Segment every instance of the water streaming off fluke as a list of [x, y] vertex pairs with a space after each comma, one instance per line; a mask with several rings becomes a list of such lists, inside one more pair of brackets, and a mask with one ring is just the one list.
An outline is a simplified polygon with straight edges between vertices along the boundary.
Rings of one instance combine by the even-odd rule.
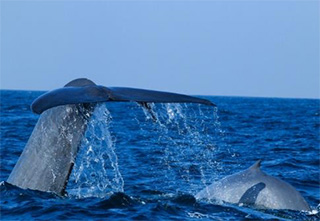
[[78, 197], [104, 197], [110, 195], [115, 192], [123, 192], [124, 182], [119, 169], [118, 162], [118, 158], [115, 152], [115, 141], [110, 132], [109, 128], [112, 118], [110, 113], [106, 107], [106, 104], [102, 103], [102, 104], [97, 105], [91, 118], [88, 124], [86, 132], [81, 144], [79, 151], [73, 170], [71, 174], [68, 187], [72, 189], [67, 189], [69, 194]]
[[[212, 171], [219, 167], [219, 163], [216, 160], [215, 154], [218, 147], [216, 144], [216, 138], [221, 136], [220, 124], [218, 120], [217, 112], [216, 108], [195, 104], [156, 104], [150, 103], [147, 107], [139, 104], [131, 103], [132, 108], [139, 107], [142, 114], [133, 119], [139, 130], [135, 131], [137, 137], [145, 137], [138, 141], [139, 151], [143, 152], [144, 145], [148, 146], [153, 145], [153, 153], [143, 153], [149, 157], [152, 163], [145, 172], [150, 177], [156, 176], [153, 171], [157, 171], [158, 175], [160, 169], [163, 176], [163, 183], [153, 183], [156, 189], [161, 186], [169, 191], [181, 191], [174, 188], [177, 182], [183, 186], [182, 191], [186, 191], [193, 194], [202, 186], [213, 181]], [[118, 159], [126, 156], [117, 155], [117, 148], [122, 145], [117, 143], [117, 134], [112, 132], [113, 126], [117, 125], [117, 121], [112, 119], [112, 115], [108, 109], [108, 104], [100, 104], [96, 108], [90, 120], [70, 178], [67, 191], [72, 195], [78, 197], [104, 197], [116, 192], [124, 192], [124, 180], [120, 171], [125, 168], [127, 164], [119, 166]], [[160, 161], [154, 162], [152, 157], [156, 154], [161, 154]], [[158, 138], [156, 143], [149, 143], [148, 137]], [[122, 136], [121, 140], [129, 139], [129, 137]]]

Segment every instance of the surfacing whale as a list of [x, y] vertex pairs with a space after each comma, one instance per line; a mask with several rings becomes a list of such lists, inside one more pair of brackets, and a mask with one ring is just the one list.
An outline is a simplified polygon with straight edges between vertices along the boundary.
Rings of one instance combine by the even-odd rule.
[[48, 192], [53, 192], [60, 195], [65, 194], [65, 189], [77, 155], [80, 144], [88, 123], [97, 103], [102, 102], [121, 102], [132, 101], [137, 102], [143, 106], [148, 108], [148, 102], [163, 103], [197, 103], [207, 105], [216, 106], [208, 100], [180, 94], [140, 89], [119, 87], [109, 87], [99, 86], [90, 80], [82, 78], [69, 82], [65, 87], [48, 92], [40, 96], [32, 103], [31, 108], [33, 112], [41, 115], [22, 153], [10, 175], [7, 182], [24, 189], [30, 189]]
[[221, 200], [228, 203], [243, 205], [254, 206], [258, 208], [277, 209], [284, 209], [302, 211], [309, 211], [311, 210], [308, 204], [298, 191], [291, 185], [277, 178], [268, 175], [260, 169], [261, 160], [260, 160], [246, 170], [240, 172], [226, 177], [216, 182], [205, 188], [196, 195], [196, 199], [209, 199]]

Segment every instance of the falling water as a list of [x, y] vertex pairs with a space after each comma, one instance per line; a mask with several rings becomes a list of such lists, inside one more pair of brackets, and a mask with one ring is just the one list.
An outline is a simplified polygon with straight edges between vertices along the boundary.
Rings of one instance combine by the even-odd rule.
[[[132, 111], [136, 116], [134, 120], [139, 130], [135, 132], [135, 136], [140, 136], [145, 138], [138, 141], [139, 151], [144, 151], [142, 147], [144, 145], [149, 147], [146, 151], [155, 151], [153, 152], [144, 154], [151, 158], [155, 153], [162, 154], [158, 163], [150, 159], [151, 164], [146, 172], [153, 174], [159, 178], [159, 170], [161, 170], [163, 177], [163, 182], [153, 184], [154, 188], [158, 189], [158, 185], [162, 186], [161, 188], [170, 191], [180, 191], [174, 188], [177, 182], [181, 183], [181, 191], [188, 191], [193, 194], [205, 185], [211, 183], [214, 178], [213, 174], [219, 166], [216, 155], [218, 149], [217, 138], [223, 135], [218, 118], [217, 109], [197, 104], [157, 104], [149, 103], [147, 107], [137, 104]], [[113, 120], [106, 104], [101, 104], [96, 107], [90, 120], [70, 178], [67, 191], [72, 195], [79, 197], [104, 197], [116, 192], [124, 192], [124, 181], [120, 171], [122, 167], [118, 165], [118, 157], [116, 153], [117, 145], [116, 139], [117, 133], [112, 131], [113, 127], [111, 125], [115, 124], [125, 126]], [[130, 138], [125, 136], [120, 138], [122, 141]], [[149, 146], [153, 144], [153, 149]], [[110, 111], [114, 112], [111, 107]], [[192, 163], [189, 159], [193, 159]]]
[[[174, 187], [176, 182], [181, 182], [181, 191], [189, 191], [192, 195], [196, 190], [203, 185], [207, 185], [211, 183], [215, 177], [213, 172], [220, 167], [216, 154], [217, 154], [219, 147], [216, 142], [218, 139], [222, 138], [224, 133], [221, 129], [218, 114], [218, 109], [202, 105], [194, 104], [150, 104], [148, 109], [142, 107], [146, 120], [150, 121], [156, 117], [156, 122], [153, 123], [159, 135], [158, 142], [158, 148], [164, 150], [161, 164], [166, 165], [165, 174], [165, 185], [170, 192], [170, 186]], [[143, 121], [140, 121], [142, 127]], [[158, 185], [164, 185], [163, 183]]]
[[85, 197], [104, 197], [115, 192], [123, 192], [124, 182], [119, 170], [117, 154], [115, 152], [115, 139], [110, 133], [109, 128], [112, 118], [105, 104], [99, 104], [95, 109], [89, 122], [87, 128], [85, 135], [82, 141], [76, 161], [69, 181], [69, 185], [68, 186], [73, 188], [68, 190], [69, 194], [80, 198]]

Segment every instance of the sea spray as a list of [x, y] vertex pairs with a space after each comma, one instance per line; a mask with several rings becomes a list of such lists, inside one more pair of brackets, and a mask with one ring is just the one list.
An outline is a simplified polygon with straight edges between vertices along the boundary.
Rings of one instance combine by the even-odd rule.
[[152, 119], [151, 115], [156, 117], [156, 120], [153, 119], [158, 135], [158, 148], [163, 150], [162, 164], [166, 166], [164, 173], [165, 179], [161, 185], [166, 185], [168, 191], [173, 190], [169, 186], [176, 186], [177, 182], [181, 183], [181, 188], [176, 191], [186, 191], [192, 194], [196, 192], [202, 185], [207, 185], [213, 181], [214, 177], [214, 171], [221, 166], [217, 159], [216, 154], [219, 147], [217, 144], [217, 139], [221, 139], [223, 135], [220, 125], [217, 108], [208, 107], [203, 105], [193, 104], [150, 104], [148, 108], [142, 107], [146, 120]]
[[[218, 151], [217, 139], [221, 139], [223, 132], [220, 128], [219, 118], [216, 108], [195, 104], [160, 104], [148, 103], [148, 107], [138, 104], [131, 103], [127, 108], [132, 109], [135, 114], [133, 119], [128, 111], [128, 119], [113, 119], [110, 112], [119, 111], [123, 104], [112, 106], [112, 104], [98, 104], [90, 120], [71, 175], [67, 190], [69, 194], [78, 197], [104, 197], [116, 192], [124, 192], [124, 180], [120, 172], [124, 168], [118, 165], [118, 157], [127, 166], [131, 163], [121, 158], [131, 157], [138, 155], [149, 158], [150, 165], [140, 165], [141, 169], [147, 168], [145, 172], [149, 182], [155, 182], [151, 185], [156, 189], [163, 189], [168, 192], [181, 191], [193, 194], [205, 185], [210, 184], [214, 179], [215, 171], [221, 166], [216, 155]], [[130, 149], [132, 156], [117, 156], [116, 151], [118, 147]], [[135, 124], [130, 133], [122, 134], [122, 130], [131, 128], [121, 128]], [[177, 183], [181, 183], [180, 190], [176, 188]], [[132, 145], [126, 147], [126, 141]], [[157, 182], [161, 176], [162, 183]], [[122, 143], [116, 142], [117, 138]]]
[[109, 129], [112, 119], [111, 115], [106, 106], [106, 104], [99, 104], [95, 109], [89, 122], [87, 128], [85, 135], [82, 141], [82, 145], [80, 146], [78, 155], [71, 174], [67, 190], [69, 194], [79, 198], [88, 197], [104, 197], [110, 195], [115, 192], [123, 192], [124, 182], [119, 169], [117, 155], [115, 151], [115, 139], [111, 134]]

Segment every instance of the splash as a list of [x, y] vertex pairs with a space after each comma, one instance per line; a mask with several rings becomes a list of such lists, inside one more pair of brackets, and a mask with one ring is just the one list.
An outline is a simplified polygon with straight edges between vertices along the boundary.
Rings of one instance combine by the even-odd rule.
[[[221, 129], [217, 109], [203, 105], [193, 104], [159, 104], [149, 103], [147, 107], [136, 103], [127, 104], [107, 104], [97, 105], [90, 120], [71, 175], [67, 190], [69, 194], [80, 198], [87, 197], [102, 197], [109, 196], [114, 193], [124, 191], [124, 180], [120, 172], [116, 147], [119, 148], [119, 159], [122, 165], [121, 170], [126, 170], [139, 166], [139, 170], [145, 171], [146, 178], [140, 177], [142, 183], [147, 182], [149, 187], [167, 192], [175, 192], [180, 191], [194, 194], [205, 185], [212, 183], [216, 171], [220, 166], [217, 155], [219, 148], [216, 137], [222, 137], [224, 133]], [[133, 157], [137, 157], [141, 160], [147, 158], [141, 164], [135, 165], [129, 160]], [[119, 142], [115, 141], [117, 136]], [[110, 112], [114, 115], [113, 119]]]
[[118, 159], [115, 149], [115, 139], [111, 134], [109, 129], [112, 118], [110, 113], [104, 104], [99, 104], [95, 109], [87, 126], [87, 129], [81, 145], [79, 151], [73, 170], [70, 177], [67, 191], [70, 195], [81, 198], [86, 197], [103, 197], [108, 196], [116, 192], [123, 192], [124, 182], [119, 170]]
[[[213, 175], [215, 170], [220, 167], [220, 163], [216, 160], [219, 147], [216, 141], [224, 136], [224, 132], [221, 128], [218, 115], [218, 109], [196, 104], [150, 104], [148, 109], [142, 107], [146, 120], [152, 119], [156, 117], [155, 129], [159, 135], [157, 148], [164, 150], [161, 164], [167, 166], [164, 170], [164, 179], [166, 183], [161, 185], [166, 186], [169, 191], [176, 187], [176, 182], [182, 182], [180, 186], [182, 186], [181, 191], [187, 191], [193, 195], [201, 186], [209, 184], [216, 178]], [[145, 132], [149, 133], [150, 130]], [[140, 122], [142, 127], [142, 122]]]

